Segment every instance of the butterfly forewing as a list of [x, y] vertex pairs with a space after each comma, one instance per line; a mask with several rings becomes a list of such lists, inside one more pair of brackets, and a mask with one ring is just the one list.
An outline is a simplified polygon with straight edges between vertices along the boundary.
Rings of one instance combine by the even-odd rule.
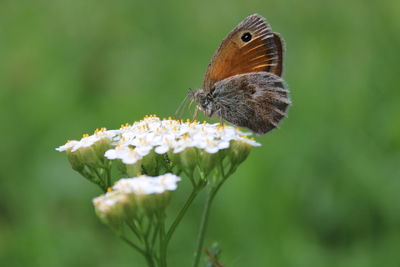
[[215, 53], [209, 65], [204, 79], [203, 88], [210, 91], [216, 82], [235, 75], [252, 72], [270, 72], [276, 75], [280, 76], [282, 72], [282, 42], [278, 35], [272, 33], [269, 25], [263, 17], [256, 14], [248, 17], [233, 30], [224, 40]]

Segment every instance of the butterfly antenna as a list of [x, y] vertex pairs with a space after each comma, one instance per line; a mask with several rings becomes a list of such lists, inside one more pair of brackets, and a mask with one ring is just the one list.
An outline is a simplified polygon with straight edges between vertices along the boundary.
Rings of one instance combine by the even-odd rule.
[[183, 114], [184, 109], [185, 111], [185, 106], [187, 106], [188, 98], [188, 94], [187, 94], [177, 109], [174, 114], [174, 119], [181, 118]]

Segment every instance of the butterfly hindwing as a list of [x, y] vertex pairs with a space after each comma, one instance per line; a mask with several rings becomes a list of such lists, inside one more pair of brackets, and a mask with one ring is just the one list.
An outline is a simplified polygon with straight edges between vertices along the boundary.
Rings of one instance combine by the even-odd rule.
[[211, 95], [213, 103], [214, 116], [220, 117], [225, 120], [241, 127], [245, 127], [250, 129], [257, 134], [263, 134], [277, 127], [279, 123], [286, 115], [287, 109], [290, 104], [289, 92], [282, 78], [271, 73], [265, 72], [255, 72], [237, 75], [218, 82], [214, 85], [214, 89]]

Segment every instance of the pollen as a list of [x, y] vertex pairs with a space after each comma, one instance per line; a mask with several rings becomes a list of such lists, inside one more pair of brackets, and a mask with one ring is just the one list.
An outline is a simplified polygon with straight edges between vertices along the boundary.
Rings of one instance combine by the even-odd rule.
[[107, 192], [112, 192], [113, 189], [110, 187], [108, 187], [107, 190]]
[[83, 134], [83, 136], [81, 137], [85, 138], [89, 137], [89, 134]]

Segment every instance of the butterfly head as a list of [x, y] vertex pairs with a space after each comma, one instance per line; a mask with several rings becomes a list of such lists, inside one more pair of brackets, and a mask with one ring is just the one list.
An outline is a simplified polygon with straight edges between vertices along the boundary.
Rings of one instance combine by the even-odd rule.
[[204, 111], [206, 115], [211, 117], [213, 114], [215, 110], [213, 98], [211, 93], [210, 92], [203, 89], [197, 89], [199, 90], [194, 90], [189, 92], [189, 98], [197, 103], [199, 108]]

